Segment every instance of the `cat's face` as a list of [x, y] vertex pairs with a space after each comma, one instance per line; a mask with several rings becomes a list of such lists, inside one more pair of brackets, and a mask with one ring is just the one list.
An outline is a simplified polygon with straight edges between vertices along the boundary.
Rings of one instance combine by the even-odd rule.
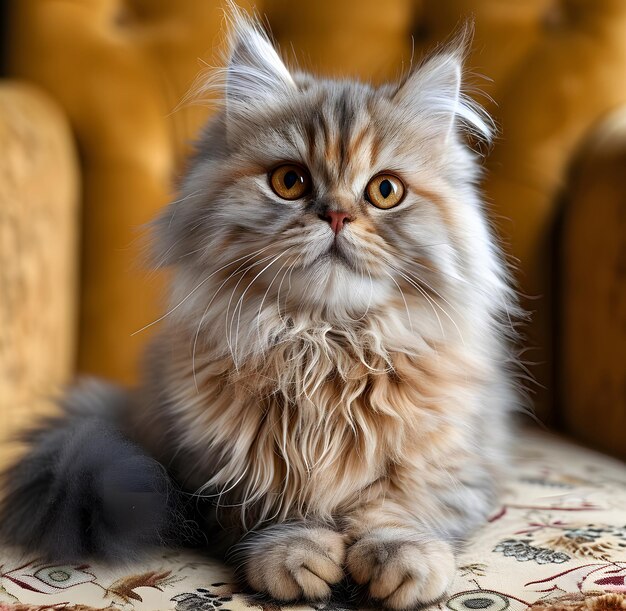
[[[223, 300], [261, 311], [269, 303], [285, 308], [320, 307], [348, 316], [362, 315], [368, 308], [384, 306], [387, 300], [432, 299], [449, 284], [465, 281], [464, 253], [488, 238], [476, 223], [477, 203], [473, 188], [476, 172], [474, 157], [458, 135], [463, 125], [486, 138], [490, 129], [483, 114], [460, 94], [460, 50], [436, 56], [397, 86], [374, 87], [351, 81], [328, 81], [288, 71], [264, 35], [245, 21], [237, 22], [229, 67], [221, 74], [225, 95], [223, 111], [209, 126], [200, 143], [197, 159], [185, 182], [182, 197], [163, 219], [169, 257], [189, 279], [180, 295], [211, 275], [197, 292], [215, 294], [209, 307], [224, 307]], [[480, 235], [468, 236], [478, 226]]]
[[387, 93], [354, 83], [312, 82], [285, 103], [268, 112], [258, 112], [251, 124], [239, 125], [229, 155], [224, 160], [199, 169], [200, 181], [205, 181], [212, 198], [206, 210], [216, 241], [234, 242], [239, 256], [270, 245], [259, 258], [275, 257], [267, 277], [289, 269], [290, 292], [302, 299], [322, 303], [359, 307], [371, 299], [383, 299], [395, 275], [415, 273], [417, 265], [430, 274], [429, 263], [436, 259], [445, 269], [450, 267], [445, 211], [446, 170], [438, 135], [428, 133], [428, 126], [411, 122]]

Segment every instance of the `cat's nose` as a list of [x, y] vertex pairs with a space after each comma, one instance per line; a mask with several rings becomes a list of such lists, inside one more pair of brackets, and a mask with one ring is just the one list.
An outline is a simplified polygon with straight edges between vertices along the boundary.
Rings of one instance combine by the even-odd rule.
[[330, 211], [319, 214], [319, 217], [323, 220], [327, 221], [330, 225], [333, 232], [337, 235], [343, 228], [345, 223], [352, 220], [349, 214], [345, 212], [341, 211]]

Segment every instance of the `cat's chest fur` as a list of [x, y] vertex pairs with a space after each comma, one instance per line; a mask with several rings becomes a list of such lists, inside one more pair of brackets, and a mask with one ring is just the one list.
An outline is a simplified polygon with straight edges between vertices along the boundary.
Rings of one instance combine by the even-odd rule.
[[178, 444], [194, 457], [194, 469], [187, 484], [219, 496], [223, 504], [236, 505], [252, 513], [252, 519], [277, 517], [282, 519], [306, 514], [327, 517], [347, 510], [359, 502], [371, 487], [407, 461], [432, 461], [431, 440], [445, 434], [452, 419], [465, 419], [459, 412], [459, 388], [466, 388], [471, 375], [463, 359], [452, 351], [433, 350], [421, 355], [368, 350], [365, 338], [360, 345], [327, 330], [292, 335], [257, 358], [250, 358], [237, 368], [229, 355], [218, 358], [199, 355], [195, 372], [190, 372], [187, 354], [170, 362], [170, 395], [177, 425]]

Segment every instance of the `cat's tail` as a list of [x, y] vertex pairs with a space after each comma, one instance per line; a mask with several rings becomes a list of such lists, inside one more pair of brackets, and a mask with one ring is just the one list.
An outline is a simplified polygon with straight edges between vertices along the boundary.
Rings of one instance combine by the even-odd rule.
[[121, 389], [93, 380], [82, 382], [62, 400], [62, 414], [45, 422], [22, 437], [30, 445], [27, 453], [4, 473], [0, 517], [0, 536], [7, 543], [16, 545], [55, 561], [74, 561], [92, 557], [109, 561], [136, 557], [147, 548], [157, 544], [167, 543], [180, 523], [175, 490], [163, 467], [123, 435], [120, 424], [124, 412], [130, 408], [131, 398]]

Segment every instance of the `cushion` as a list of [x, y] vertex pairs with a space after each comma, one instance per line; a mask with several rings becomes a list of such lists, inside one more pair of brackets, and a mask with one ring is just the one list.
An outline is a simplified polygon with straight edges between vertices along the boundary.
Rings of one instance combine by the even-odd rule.
[[[626, 471], [624, 463], [574, 445], [550, 434], [528, 430], [518, 438], [514, 449], [515, 461], [508, 476], [504, 496], [486, 525], [476, 533], [459, 557], [457, 576], [447, 598], [428, 610], [463, 611], [511, 611], [561, 609], [626, 609], [622, 594], [626, 593]], [[5, 549], [0, 552], [0, 610], [117, 608], [141, 611], [195, 611], [259, 609], [265, 611], [288, 609], [344, 610], [360, 608], [356, 599], [343, 598], [325, 603], [279, 606], [252, 594], [244, 593], [229, 568], [196, 552], [173, 550], [156, 552], [141, 563], [113, 568], [96, 565], [57, 566]]]

